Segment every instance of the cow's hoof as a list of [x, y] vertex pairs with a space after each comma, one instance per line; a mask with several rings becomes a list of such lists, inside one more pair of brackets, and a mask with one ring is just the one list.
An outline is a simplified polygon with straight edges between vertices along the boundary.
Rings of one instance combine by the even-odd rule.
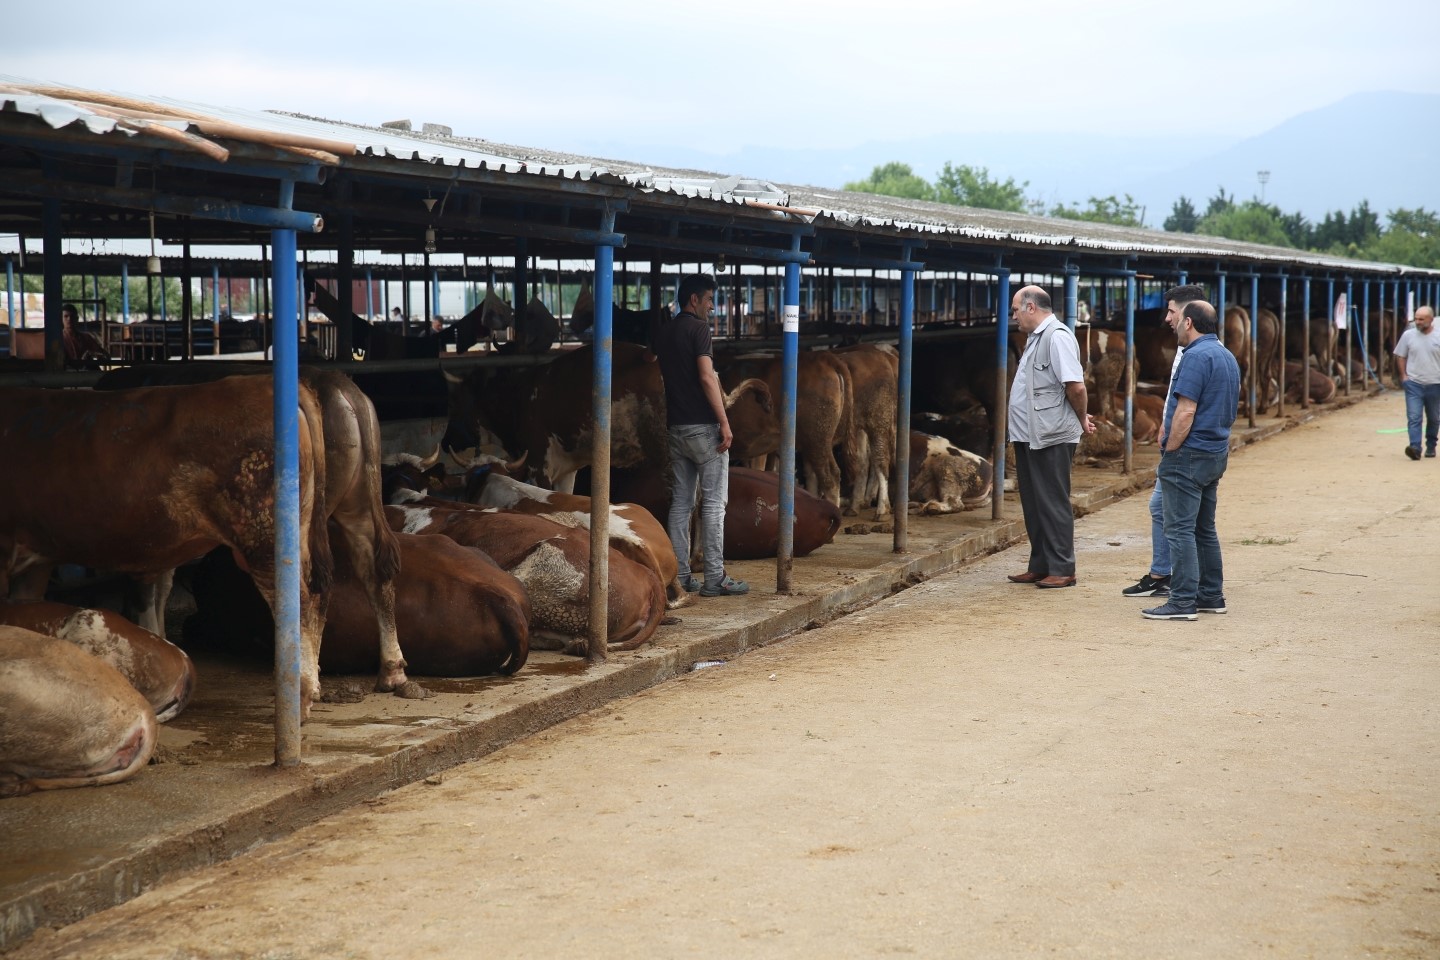
[[433, 697], [434, 693], [412, 680], [408, 680], [396, 687], [393, 691], [395, 695], [404, 699], [427, 699]]

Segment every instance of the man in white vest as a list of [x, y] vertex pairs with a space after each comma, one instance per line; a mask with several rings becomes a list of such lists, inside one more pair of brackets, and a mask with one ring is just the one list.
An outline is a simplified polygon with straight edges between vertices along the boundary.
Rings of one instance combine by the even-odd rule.
[[1008, 400], [1008, 436], [1014, 447], [1020, 499], [1031, 550], [1026, 572], [1009, 575], [1011, 582], [1054, 588], [1074, 586], [1077, 581], [1074, 548], [1074, 517], [1070, 500], [1072, 458], [1082, 435], [1095, 433], [1094, 419], [1087, 413], [1088, 400], [1077, 340], [1072, 331], [1054, 316], [1050, 295], [1039, 286], [1023, 286], [1012, 298], [1011, 316], [1027, 339]]

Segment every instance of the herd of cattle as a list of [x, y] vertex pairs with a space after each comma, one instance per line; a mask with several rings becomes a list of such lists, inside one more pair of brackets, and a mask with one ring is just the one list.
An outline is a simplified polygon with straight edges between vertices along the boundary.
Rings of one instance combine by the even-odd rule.
[[[189, 572], [197, 607], [185, 634], [263, 646], [272, 642], [276, 587], [271, 381], [216, 364], [122, 369], [104, 375], [94, 391], [0, 388], [0, 461], [26, 466], [0, 471], [0, 598], [0, 796], [123, 779], [147, 763], [156, 745], [156, 725], [183, 710], [195, 687], [195, 668], [185, 653], [165, 640], [164, 612], [177, 567], [203, 557]], [[429, 696], [409, 675], [466, 676], [520, 671], [531, 648], [583, 652], [588, 629], [591, 502], [574, 490], [591, 457], [591, 349], [583, 346], [536, 367], [479, 367], [451, 380], [450, 474], [439, 453], [382, 460], [379, 424], [370, 398], [342, 373], [306, 370], [299, 389], [302, 714], [320, 694], [319, 672], [377, 672], [376, 689], [408, 697]], [[796, 491], [794, 553], [803, 557], [832, 541], [847, 511], [890, 511], [895, 461], [898, 358], [888, 345], [864, 344], [800, 353], [796, 458], [806, 486]], [[661, 518], [668, 514], [664, 400], [659, 371], [641, 346], [621, 341], [614, 349], [607, 643], [631, 650], [652, 639], [670, 611], [688, 601]], [[997, 373], [992, 338], [928, 342], [915, 355], [909, 473], [898, 501], [927, 514], [960, 511], [989, 501]], [[774, 557], [779, 540], [779, 480], [772, 467], [779, 448], [780, 359], [721, 346], [716, 357], [735, 438], [725, 533], [726, 559]], [[1110, 425], [1088, 455], [1116, 456], [1125, 381], [1123, 338], [1092, 328], [1085, 337], [1093, 409]], [[136, 587], [130, 621], [113, 612], [63, 606], [43, 599], [60, 563], [130, 576]], [[1176, 345], [1159, 317], [1137, 316], [1135, 434], [1140, 443], [1155, 439], [1161, 402], [1142, 382], [1164, 383]], [[1278, 319], [1262, 309], [1254, 370], [1249, 363], [1249, 317], [1234, 306], [1226, 313], [1226, 339], [1268, 406], [1278, 374]], [[1333, 328], [1308, 342], [1316, 361], [1310, 399], [1322, 403], [1335, 393]]]

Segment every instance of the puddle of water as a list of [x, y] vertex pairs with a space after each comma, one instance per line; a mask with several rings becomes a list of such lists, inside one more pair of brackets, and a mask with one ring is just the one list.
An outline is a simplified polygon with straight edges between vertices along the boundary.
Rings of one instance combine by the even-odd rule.
[[578, 676], [584, 673], [588, 665], [587, 661], [583, 659], [571, 661], [564, 661], [541, 663], [530, 662], [516, 676], [523, 677], [527, 675], [552, 676]]

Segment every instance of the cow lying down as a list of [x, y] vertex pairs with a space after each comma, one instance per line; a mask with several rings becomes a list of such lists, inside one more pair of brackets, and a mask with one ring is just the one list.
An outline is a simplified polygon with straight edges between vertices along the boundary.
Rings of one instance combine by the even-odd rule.
[[[387, 520], [397, 533], [438, 534], [484, 552], [525, 586], [531, 609], [531, 646], [537, 649], [556, 649], [576, 655], [586, 651], [589, 614], [589, 532], [544, 516], [518, 513], [425, 497], [417, 492], [401, 489], [391, 496], [395, 502], [385, 508]], [[608, 557], [609, 571], [607, 640], [611, 649], [635, 649], [650, 639], [666, 612], [665, 588], [652, 569], [627, 558], [612, 547]]]
[[[46, 601], [17, 601], [0, 604], [0, 625], [17, 627], [70, 642], [113, 667], [148, 701], [159, 722], [168, 721], [180, 713], [189, 702], [194, 691], [196, 678], [195, 666], [183, 650], [112, 611], [82, 608]], [[254, 591], [257, 603], [264, 605], [258, 591]]]
[[945, 439], [912, 430], [909, 469], [909, 499], [912, 508], [924, 514], [938, 514], [953, 513], [975, 508], [988, 502], [993, 488], [993, 468], [989, 461], [972, 452], [962, 449]]
[[[530, 609], [524, 587], [478, 550], [463, 547], [443, 537], [419, 537], [400, 534], [396, 538], [402, 567], [395, 581], [396, 632], [406, 648], [408, 668], [419, 676], [452, 677], [515, 673], [528, 658]], [[185, 626], [187, 639], [269, 655], [275, 629], [269, 610], [248, 576], [235, 565], [230, 551], [220, 550], [206, 556], [194, 573], [192, 586], [198, 609]], [[320, 667], [325, 673], [358, 674], [375, 669], [379, 661], [378, 630], [363, 586], [342, 573], [332, 588], [320, 655]]]
[[157, 720], [148, 702], [116, 669], [76, 645], [18, 627], [0, 626], [0, 797], [18, 796], [38, 790], [106, 784], [128, 779], [149, 761], [157, 742]]

